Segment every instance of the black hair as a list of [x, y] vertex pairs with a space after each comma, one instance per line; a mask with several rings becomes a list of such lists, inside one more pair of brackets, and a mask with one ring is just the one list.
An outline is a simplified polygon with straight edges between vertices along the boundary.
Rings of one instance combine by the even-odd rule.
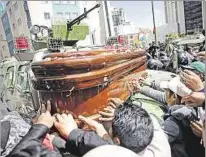
[[145, 109], [141, 108], [141, 106], [140, 105], [136, 105], [129, 103], [125, 102], [124, 104], [119, 106], [115, 111], [115, 114], [112, 126], [114, 136], [118, 137], [120, 141], [120, 145], [133, 151], [136, 153], [138, 153], [144, 150], [151, 142], [153, 137], [153, 133], [154, 129], [151, 117], [149, 115]]
[[204, 30], [203, 28], [202, 33], [205, 37], [205, 29]]
[[[169, 89], [169, 94], [171, 98], [172, 95], [176, 95], [176, 101], [178, 99], [179, 102], [181, 102], [182, 98], [181, 96]], [[176, 103], [175, 105], [177, 105]]]

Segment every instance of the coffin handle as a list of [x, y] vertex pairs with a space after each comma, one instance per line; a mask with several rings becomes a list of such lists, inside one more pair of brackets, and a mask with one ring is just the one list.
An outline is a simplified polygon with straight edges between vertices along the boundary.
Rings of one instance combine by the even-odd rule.
[[69, 94], [66, 95], [66, 97], [70, 97], [72, 93], [72, 92], [75, 88], [76, 87], [72, 87], [69, 91]]

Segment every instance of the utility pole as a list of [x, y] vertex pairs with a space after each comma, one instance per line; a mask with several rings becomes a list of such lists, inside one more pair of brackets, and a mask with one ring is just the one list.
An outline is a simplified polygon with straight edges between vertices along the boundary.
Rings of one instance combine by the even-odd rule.
[[180, 26], [179, 21], [178, 8], [178, 3], [177, 5], [178, 1], [175, 1], [175, 8], [176, 20], [177, 24], [178, 36], [180, 35]]
[[[206, 30], [206, 2], [204, 1], [202, 1], [203, 9], [203, 29]], [[205, 47], [205, 51], [206, 49], [206, 44], [204, 45]], [[205, 37], [206, 39], [206, 36]]]
[[202, 1], [203, 9], [203, 29], [206, 29], [206, 2], [204, 1]]
[[156, 29], [155, 20], [154, 9], [154, 5], [152, 0], [151, 2], [152, 8], [153, 22], [153, 31], [155, 39], [155, 44], [157, 44], [157, 38]]

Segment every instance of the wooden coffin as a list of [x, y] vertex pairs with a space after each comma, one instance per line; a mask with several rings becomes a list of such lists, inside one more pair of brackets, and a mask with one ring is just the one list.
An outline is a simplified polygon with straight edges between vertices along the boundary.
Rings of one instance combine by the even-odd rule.
[[132, 94], [129, 86], [128, 85], [128, 81], [136, 76], [133, 74], [146, 69], [145, 68], [146, 58], [144, 50], [136, 51], [138, 50], [127, 53], [126, 52], [120, 53], [99, 51], [83, 52], [58, 53], [50, 54], [44, 57], [42, 61], [38, 62], [33, 62], [31, 67], [33, 72], [36, 77], [31, 80], [32, 82], [33, 88], [39, 91], [41, 101], [51, 100], [52, 104], [52, 113], [56, 113], [71, 112], [75, 115], [81, 114], [86, 116], [90, 116], [95, 114], [106, 106], [108, 98], [113, 97], [118, 97], [125, 100]]

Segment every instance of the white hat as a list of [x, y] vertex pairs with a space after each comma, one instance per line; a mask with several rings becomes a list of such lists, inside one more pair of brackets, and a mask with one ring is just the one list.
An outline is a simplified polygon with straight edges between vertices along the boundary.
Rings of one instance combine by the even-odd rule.
[[94, 149], [93, 149], [84, 155], [83, 157], [109, 157], [113, 156], [122, 157], [140, 157], [140, 156], [130, 150], [123, 147], [118, 146], [114, 145], [102, 145], [104, 146], [100, 146]]
[[184, 84], [180, 81], [180, 77], [178, 76], [174, 78], [169, 81], [162, 81], [160, 84], [160, 88], [167, 89], [169, 89], [178, 95], [182, 97], [191, 93], [192, 91]]

